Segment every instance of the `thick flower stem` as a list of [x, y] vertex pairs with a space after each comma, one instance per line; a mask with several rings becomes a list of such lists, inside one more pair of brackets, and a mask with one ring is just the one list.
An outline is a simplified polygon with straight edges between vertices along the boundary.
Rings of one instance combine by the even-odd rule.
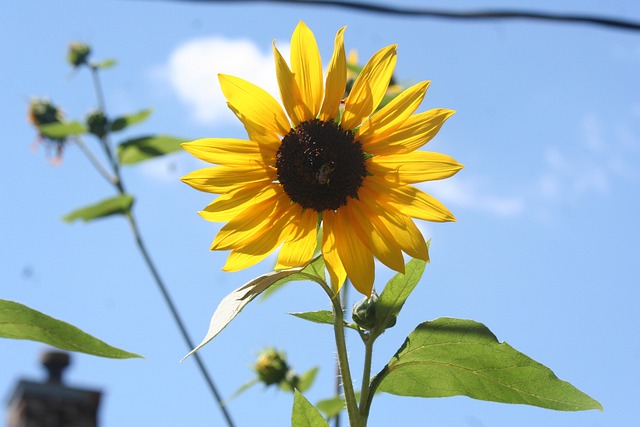
[[344, 317], [340, 300], [339, 294], [332, 299], [333, 303], [334, 325], [334, 331], [336, 342], [338, 358], [342, 380], [349, 420], [351, 427], [364, 427], [364, 424], [361, 424], [361, 418], [358, 409], [357, 401], [354, 390], [350, 371], [347, 351], [344, 330]]
[[373, 347], [375, 337], [370, 335], [364, 340], [365, 346], [365, 357], [363, 371], [359, 412], [362, 422], [362, 426], [366, 426], [367, 420], [369, 414], [370, 404], [369, 393], [370, 395], [370, 381]]

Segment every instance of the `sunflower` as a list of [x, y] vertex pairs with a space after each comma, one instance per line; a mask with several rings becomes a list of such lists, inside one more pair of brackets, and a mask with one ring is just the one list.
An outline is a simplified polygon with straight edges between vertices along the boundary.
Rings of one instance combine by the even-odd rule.
[[245, 127], [249, 139], [207, 138], [182, 144], [193, 156], [218, 166], [197, 170], [183, 177], [183, 181], [197, 190], [220, 195], [199, 214], [206, 220], [226, 223], [215, 237], [211, 250], [231, 250], [223, 271], [236, 271], [254, 265], [278, 249], [277, 269], [304, 265], [312, 259], [321, 233], [320, 248], [333, 285], [337, 292], [348, 277], [358, 291], [369, 297], [373, 287], [375, 258], [393, 270], [404, 272], [403, 252], [412, 257], [428, 261], [428, 247], [413, 219], [441, 222], [455, 220], [453, 214], [437, 200], [411, 184], [450, 177], [463, 167], [448, 155], [417, 150], [431, 140], [454, 110], [434, 109], [414, 114], [424, 97], [430, 82], [425, 81], [408, 88], [383, 107], [378, 109], [388, 87], [396, 62], [396, 44], [376, 52], [363, 68], [346, 97], [347, 67], [344, 46], [344, 27], [337, 32], [333, 54], [324, 79], [321, 58], [314, 35], [302, 21], [292, 34], [290, 67], [273, 43], [273, 49], [278, 83], [283, 107], [264, 90], [238, 77], [219, 74], [220, 85], [229, 107]]

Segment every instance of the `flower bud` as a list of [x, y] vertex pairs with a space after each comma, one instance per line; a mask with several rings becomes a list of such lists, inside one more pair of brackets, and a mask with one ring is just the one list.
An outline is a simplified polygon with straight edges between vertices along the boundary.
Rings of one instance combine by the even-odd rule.
[[60, 109], [54, 104], [46, 98], [32, 98], [29, 103], [28, 112], [28, 120], [37, 128], [45, 124], [58, 123], [62, 121], [64, 117]]
[[[352, 318], [355, 324], [364, 330], [371, 330], [375, 328], [381, 320], [377, 316], [377, 307], [379, 298], [375, 290], [369, 298], [365, 298], [355, 304], [352, 310]], [[396, 316], [389, 319], [386, 325], [383, 326], [385, 330], [394, 326], [396, 322]]]
[[75, 68], [87, 64], [87, 60], [91, 52], [90, 46], [86, 44], [77, 42], [70, 43], [67, 55], [67, 61]]
[[90, 132], [100, 138], [104, 137], [107, 133], [108, 129], [109, 121], [105, 115], [101, 110], [94, 110], [89, 113], [86, 119], [87, 126]]
[[260, 380], [267, 385], [278, 384], [285, 380], [290, 369], [286, 361], [286, 357], [284, 353], [280, 352], [273, 348], [267, 348], [260, 353], [255, 364], [255, 369]]

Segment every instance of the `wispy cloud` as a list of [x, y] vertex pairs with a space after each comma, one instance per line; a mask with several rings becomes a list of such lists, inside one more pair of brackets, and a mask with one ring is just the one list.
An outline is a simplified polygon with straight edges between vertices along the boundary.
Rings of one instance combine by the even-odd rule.
[[[225, 99], [219, 87], [217, 75], [221, 73], [237, 76], [259, 86], [279, 99], [273, 57], [270, 49], [263, 51], [252, 41], [244, 39], [229, 39], [221, 37], [209, 37], [190, 40], [177, 47], [171, 54], [167, 63], [155, 69], [154, 74], [168, 83], [176, 95], [191, 111], [195, 120], [204, 124], [237, 121], [227, 107]], [[282, 43], [277, 46], [286, 58], [288, 55], [289, 45]]]

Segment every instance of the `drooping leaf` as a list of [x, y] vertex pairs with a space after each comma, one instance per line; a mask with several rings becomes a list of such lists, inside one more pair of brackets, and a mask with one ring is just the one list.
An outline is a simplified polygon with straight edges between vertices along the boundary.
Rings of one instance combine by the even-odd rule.
[[413, 259], [406, 264], [404, 274], [399, 273], [394, 276], [387, 284], [380, 295], [376, 305], [376, 325], [372, 332], [372, 336], [377, 336], [384, 332], [385, 328], [399, 313], [405, 302], [420, 280], [424, 271], [426, 264], [425, 260]]
[[302, 374], [299, 378], [298, 387], [297, 387], [300, 392], [304, 392], [308, 390], [312, 386], [317, 374], [319, 370], [319, 367], [315, 367]]
[[222, 300], [216, 309], [211, 319], [209, 329], [203, 341], [184, 357], [183, 360], [201, 348], [209, 342], [225, 328], [240, 312], [243, 308], [267, 288], [283, 281], [302, 280], [310, 280], [311, 274], [305, 271], [315, 271], [311, 265], [317, 263], [317, 259], [314, 259], [311, 263], [305, 266], [271, 272], [258, 277], [248, 282], [244, 285], [230, 293]]
[[181, 150], [181, 144], [186, 140], [179, 138], [166, 135], [152, 135], [128, 140], [122, 143], [117, 147], [119, 162], [124, 165], [129, 165], [138, 163], [142, 161], [172, 153]]
[[113, 347], [70, 324], [54, 318], [16, 302], [5, 300], [0, 300], [0, 337], [15, 339], [28, 340], [41, 342], [63, 350], [78, 352], [109, 358], [138, 358], [142, 356]]
[[[319, 311], [305, 312], [298, 312], [288, 313], [296, 317], [316, 323], [333, 325], [333, 313], [328, 310], [317, 310]], [[358, 327], [355, 325], [350, 323], [344, 322], [344, 326], [358, 331]]]
[[338, 415], [342, 411], [346, 408], [346, 403], [343, 397], [339, 396], [335, 396], [335, 397], [319, 401], [316, 403], [316, 407], [325, 414], [326, 418], [332, 418]]
[[572, 411], [595, 409], [603, 410], [601, 404], [567, 382], [561, 380], [548, 368], [514, 349], [505, 342], [500, 343], [487, 327], [475, 321], [449, 318], [441, 318], [420, 324], [408, 337], [405, 342], [388, 364], [372, 381], [372, 385], [377, 384], [378, 390], [402, 396], [431, 397], [444, 397], [462, 395], [477, 399], [506, 403], [532, 405], [555, 410]]
[[63, 217], [63, 220], [67, 222], [72, 222], [76, 220], [82, 220], [86, 222], [96, 219], [112, 215], [125, 214], [130, 211], [132, 205], [134, 200], [133, 196], [125, 194], [106, 199], [93, 205], [86, 206], [79, 209], [75, 210]]
[[38, 127], [40, 133], [46, 137], [54, 139], [63, 139], [71, 136], [78, 135], [88, 132], [86, 126], [76, 121], [71, 121], [69, 122], [64, 122], [45, 124]]
[[260, 379], [257, 377], [255, 377], [238, 388], [231, 396], [224, 400], [225, 405], [229, 403], [247, 390], [254, 385], [260, 383]]
[[145, 120], [149, 117], [152, 112], [152, 109], [145, 109], [133, 114], [122, 116], [117, 118], [112, 121], [110, 130], [113, 132], [119, 131], [127, 127], [141, 122]]
[[116, 65], [117, 63], [118, 62], [114, 59], [106, 59], [94, 65], [97, 69], [105, 69], [110, 68]]
[[292, 421], [291, 425], [297, 427], [329, 427], [327, 422], [320, 413], [298, 390], [294, 390], [294, 400], [292, 414]]

